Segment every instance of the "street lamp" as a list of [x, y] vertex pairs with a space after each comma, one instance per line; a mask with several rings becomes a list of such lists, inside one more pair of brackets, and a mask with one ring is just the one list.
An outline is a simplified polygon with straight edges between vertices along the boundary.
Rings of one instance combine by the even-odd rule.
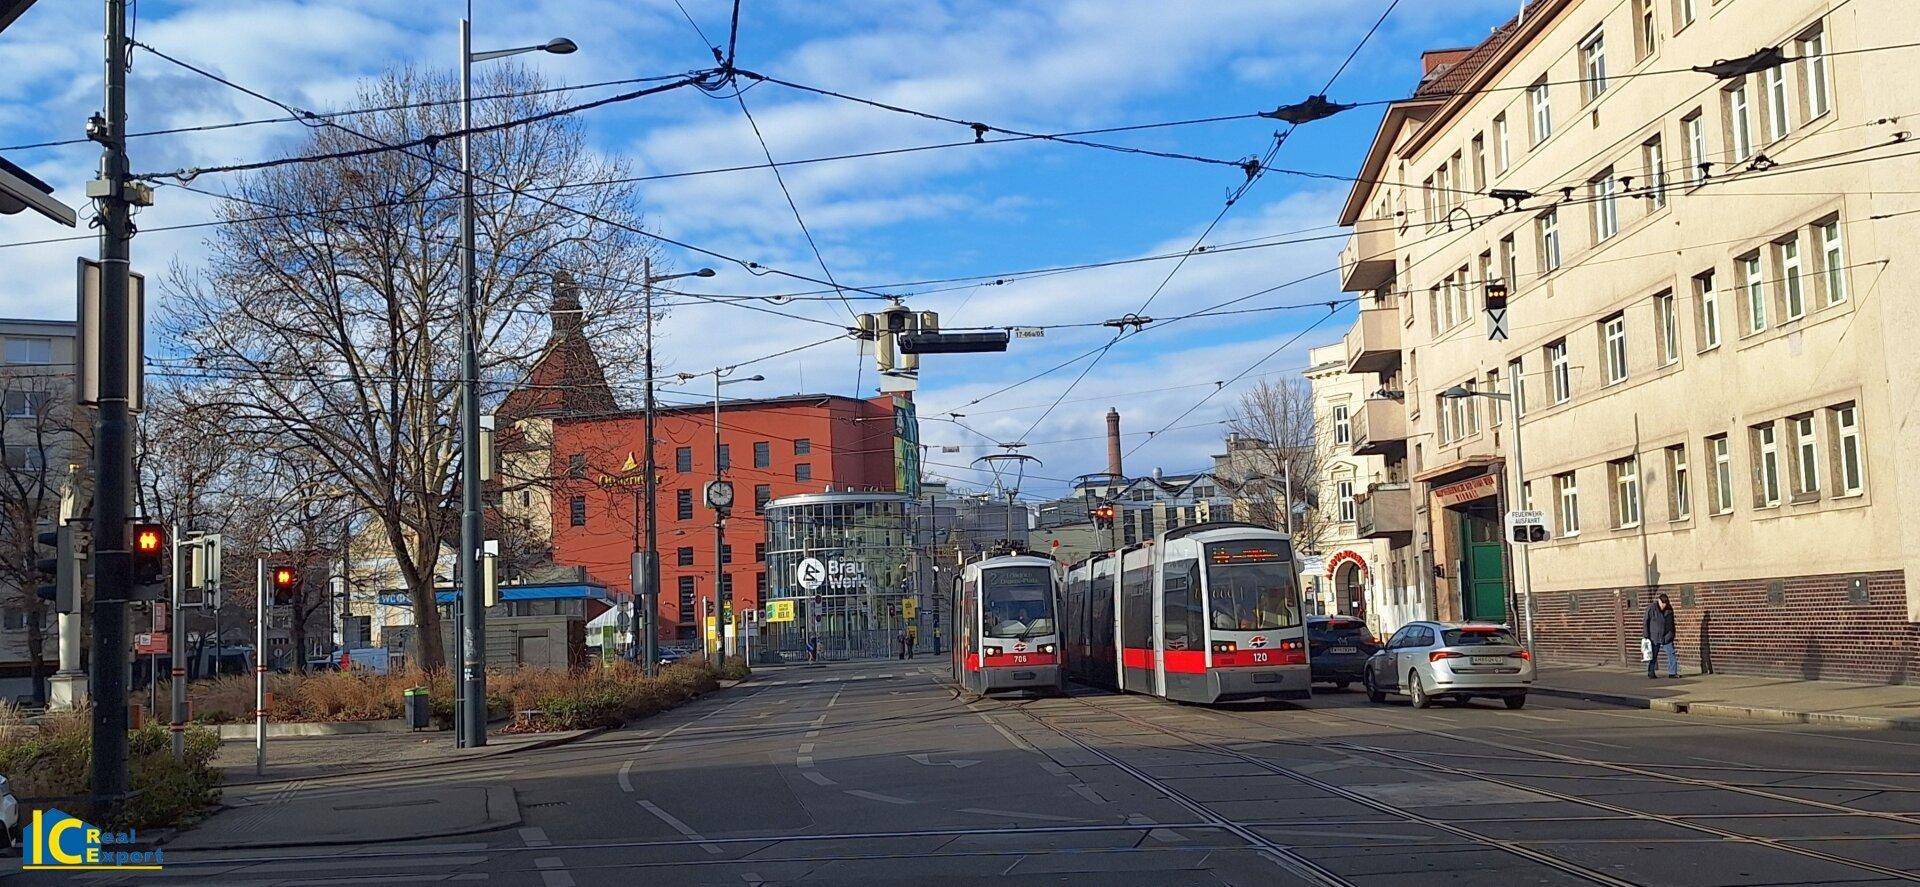
[[[724, 491], [725, 499], [715, 500], [710, 492], [707, 504], [715, 509], [715, 554], [716, 560], [714, 666], [717, 672], [723, 665], [726, 655], [723, 619], [730, 620], [731, 587], [726, 578], [725, 563], [725, 523], [732, 502], [730, 485], [726, 485], [724, 479], [724, 465], [721, 459], [721, 430], [720, 417], [721, 389], [722, 385], [764, 381], [765, 377], [759, 374], [738, 379], [722, 379], [731, 368], [717, 368], [711, 373], [714, 377], [713, 428], [715, 476], [716, 488]], [[693, 376], [682, 373], [683, 380]], [[704, 633], [705, 625], [699, 629]]]
[[460, 747], [482, 747], [486, 741], [484, 608], [478, 588], [482, 537], [480, 452], [481, 420], [479, 389], [479, 339], [475, 257], [474, 193], [471, 148], [473, 63], [534, 51], [567, 54], [578, 48], [567, 38], [557, 38], [540, 45], [475, 53], [471, 50], [471, 22], [464, 17], [459, 21], [461, 110], [460, 164], [462, 187], [460, 227], [462, 355], [461, 386], [462, 519], [459, 564], [461, 592], [461, 716], [457, 736]]
[[[643, 259], [644, 360], [643, 364], [644, 384], [644, 509], [635, 509], [645, 514], [645, 547], [636, 533], [634, 556], [630, 564], [630, 591], [640, 597], [645, 614], [642, 647], [646, 675], [655, 676], [658, 670], [658, 641], [657, 632], [659, 571], [656, 515], [658, 474], [655, 452], [655, 423], [656, 413], [652, 325], [654, 317], [652, 296], [654, 285], [669, 280], [689, 277], [712, 278], [716, 272], [711, 268], [702, 268], [693, 272], [656, 276], [651, 273], [651, 255]], [[639, 619], [634, 624], [635, 631], [642, 630]]]
[[[1521, 500], [1522, 505], [1531, 505], [1524, 500], [1525, 480], [1518, 394], [1521, 378], [1516, 372], [1509, 381], [1509, 393], [1478, 390], [1456, 385], [1441, 392], [1440, 397], [1444, 399], [1458, 399], [1481, 397], [1508, 402], [1513, 473], [1510, 500]], [[1528, 650], [1534, 651], [1534, 614], [1531, 588], [1530, 547], [1523, 544], [1520, 548], [1521, 573], [1520, 584], [1525, 616], [1525, 632]]]

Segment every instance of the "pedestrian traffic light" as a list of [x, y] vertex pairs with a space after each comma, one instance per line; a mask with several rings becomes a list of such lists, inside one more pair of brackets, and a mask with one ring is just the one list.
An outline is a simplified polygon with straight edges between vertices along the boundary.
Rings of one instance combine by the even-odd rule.
[[1109, 503], [1102, 503], [1094, 508], [1092, 514], [1093, 520], [1096, 526], [1102, 528], [1110, 527], [1114, 520], [1116, 513], [1115, 507]]
[[299, 571], [293, 566], [279, 566], [272, 569], [270, 576], [275, 600], [289, 599], [296, 598], [300, 584]]
[[167, 596], [166, 568], [167, 534], [165, 526], [157, 523], [136, 522], [129, 524], [128, 540], [132, 582], [130, 599], [150, 601], [162, 599]]
[[57, 604], [60, 590], [59, 585], [60, 557], [63, 547], [64, 535], [66, 531], [63, 529], [39, 533], [37, 537], [37, 545], [49, 547], [53, 550], [52, 556], [37, 559], [35, 564], [36, 580], [44, 584], [37, 586], [36, 593], [39, 598]]

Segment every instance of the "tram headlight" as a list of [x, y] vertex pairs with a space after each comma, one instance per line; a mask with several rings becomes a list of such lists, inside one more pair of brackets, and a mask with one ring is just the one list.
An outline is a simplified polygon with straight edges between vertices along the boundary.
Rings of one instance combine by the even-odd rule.
[[1230, 653], [1237, 651], [1237, 644], [1232, 641], [1214, 641], [1211, 645], [1212, 652], [1219, 653]]
[[1055, 644], [1049, 643], [1045, 643], [1037, 646], [1037, 652], [1043, 654], [1051, 654], [1055, 652], [1056, 648]]
[[999, 656], [1003, 654], [1003, 648], [995, 646], [986, 646], [982, 648], [985, 656]]

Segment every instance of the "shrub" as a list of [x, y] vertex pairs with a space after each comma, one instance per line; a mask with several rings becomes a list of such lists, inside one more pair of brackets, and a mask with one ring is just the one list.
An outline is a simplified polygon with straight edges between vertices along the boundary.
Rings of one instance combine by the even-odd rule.
[[728, 680], [739, 681], [747, 679], [751, 673], [751, 669], [743, 659], [735, 658], [730, 658], [725, 663], [720, 673], [720, 677]]
[[[210, 809], [219, 800], [219, 775], [210, 764], [220, 742], [212, 730], [190, 729], [186, 734], [184, 760], [172, 760], [168, 731], [157, 723], [129, 733], [130, 797], [118, 822], [104, 824], [140, 828], [178, 825]], [[10, 731], [0, 738], [0, 771], [8, 775], [13, 790], [26, 807], [60, 805], [72, 810], [76, 803], [68, 799], [84, 797], [90, 792], [91, 717], [85, 712], [49, 712], [36, 732]]]

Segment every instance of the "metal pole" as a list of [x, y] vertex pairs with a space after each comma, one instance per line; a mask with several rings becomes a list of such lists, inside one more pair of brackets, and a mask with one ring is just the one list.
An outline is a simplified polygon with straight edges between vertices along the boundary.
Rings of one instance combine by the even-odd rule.
[[1294, 532], [1294, 526], [1292, 502], [1291, 461], [1289, 459], [1283, 463], [1283, 476], [1284, 488], [1283, 497], [1284, 527], [1291, 543]]
[[[184, 651], [185, 634], [181, 606], [187, 576], [182, 563], [180, 538], [177, 525], [169, 533], [174, 545], [172, 571], [169, 636], [170, 654], [170, 685], [171, 695], [170, 739], [171, 753], [175, 761], [183, 760], [187, 701], [186, 673]], [[186, 550], [198, 549], [200, 544], [197, 538]]]
[[644, 593], [644, 652], [646, 673], [650, 676], [656, 675], [658, 667], [658, 632], [656, 624], [658, 611], [659, 578], [657, 527], [657, 476], [655, 426], [656, 418], [653, 322], [654, 316], [651, 259], [649, 255], [643, 261], [643, 294], [645, 315], [644, 394], [644, 486], [645, 544], [641, 576]]
[[480, 426], [478, 334], [478, 302], [475, 269], [475, 215], [470, 131], [472, 124], [470, 21], [460, 20], [461, 121], [460, 158], [462, 184], [461, 217], [462, 366], [461, 379], [462, 526], [459, 557], [460, 603], [463, 619], [461, 651], [464, 700], [462, 726], [468, 748], [486, 745], [484, 609], [477, 587], [480, 575], [479, 552], [482, 536], [481, 513]]
[[266, 759], [266, 735], [267, 718], [265, 692], [266, 658], [266, 636], [268, 588], [267, 569], [264, 558], [256, 561], [256, 586], [257, 606], [255, 648], [255, 679], [256, 775], [263, 775]]
[[[725, 514], [716, 508], [714, 518], [716, 550], [715, 591], [715, 610], [714, 667], [716, 671], [724, 666], [726, 655], [726, 639], [725, 632], [728, 610], [727, 601], [730, 596], [730, 588], [726, 579], [725, 550]], [[713, 433], [714, 447], [714, 476], [716, 483], [723, 479], [722, 453], [720, 414], [721, 370], [717, 367], [714, 373]]]
[[94, 604], [90, 694], [92, 698], [92, 798], [95, 814], [115, 823], [129, 783], [127, 690], [130, 671], [125, 607], [131, 592], [131, 564], [126, 538], [132, 486], [132, 442], [135, 428], [130, 406], [128, 347], [133, 327], [129, 301], [130, 245], [133, 229], [126, 187], [130, 164], [125, 152], [127, 59], [126, 0], [106, 0], [103, 152], [100, 171], [108, 195], [98, 199], [101, 278], [98, 344], [98, 406], [95, 424], [96, 492], [93, 519]]
[[[1512, 498], [1518, 500], [1522, 509], [1531, 509], [1531, 503], [1526, 495], [1523, 449], [1520, 419], [1520, 393], [1521, 377], [1519, 373], [1513, 373], [1509, 383], [1508, 402], [1514, 460], [1514, 481]], [[1525, 634], [1528, 651], [1533, 652], [1536, 670], [1540, 665], [1539, 653], [1535, 647], [1533, 597], [1531, 584], [1530, 545], [1519, 545], [1520, 577], [1523, 612], [1525, 616]]]

